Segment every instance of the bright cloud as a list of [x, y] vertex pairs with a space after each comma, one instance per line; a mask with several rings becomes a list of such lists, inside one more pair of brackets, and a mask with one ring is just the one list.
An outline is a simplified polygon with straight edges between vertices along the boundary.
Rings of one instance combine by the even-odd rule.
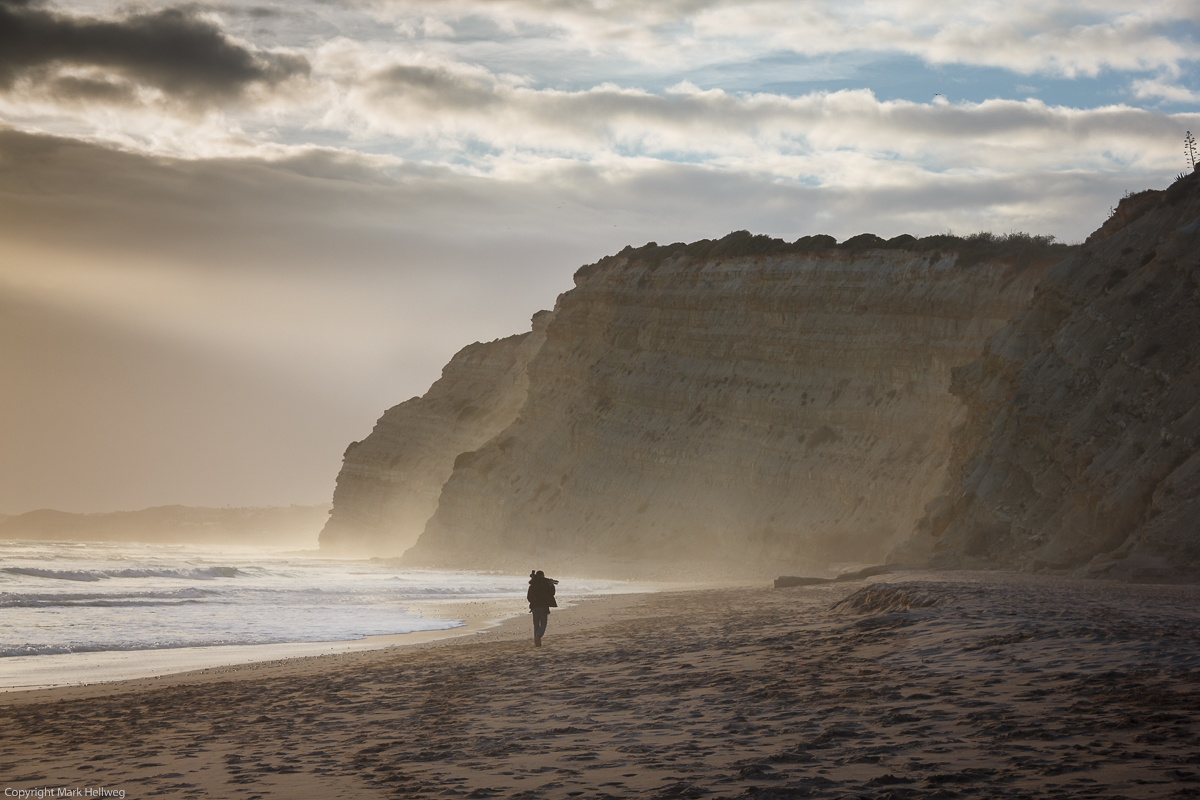
[[971, 64], [1003, 67], [1020, 73], [1046, 72], [1068, 76], [1097, 74], [1101, 70], [1172, 68], [1197, 59], [1200, 48], [1185, 31], [1197, 17], [1197, 4], [1179, 0], [1152, 0], [1131, 10], [1130, 5], [1106, 0], [945, 3], [916, 0], [883, 3], [878, 0], [769, 0], [745, 3], [734, 0], [684, 0], [660, 3], [622, 2], [543, 2], [539, 0], [467, 0], [438, 2], [383, 3], [373, 6], [374, 13], [407, 31], [424, 31], [424, 37], [454, 39], [456, 30], [446, 23], [431, 29], [428, 20], [441, 18], [469, 31], [485, 24], [514, 38], [537, 38], [601, 57], [627, 59], [650, 64], [695, 67], [707, 61], [752, 58], [774, 50], [817, 55], [859, 50], [905, 52], [935, 64]]
[[1132, 87], [1135, 94], [1140, 99], [1165, 100], [1175, 103], [1182, 103], [1195, 104], [1200, 103], [1200, 92], [1194, 91], [1184, 86], [1167, 80], [1155, 79], [1134, 80]]

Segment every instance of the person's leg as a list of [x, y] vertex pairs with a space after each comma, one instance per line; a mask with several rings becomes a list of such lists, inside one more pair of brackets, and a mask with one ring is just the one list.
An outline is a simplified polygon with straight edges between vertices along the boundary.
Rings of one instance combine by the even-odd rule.
[[549, 608], [534, 608], [532, 610], [534, 629], [534, 635], [535, 645], [540, 645], [541, 639], [544, 635], [548, 622]]

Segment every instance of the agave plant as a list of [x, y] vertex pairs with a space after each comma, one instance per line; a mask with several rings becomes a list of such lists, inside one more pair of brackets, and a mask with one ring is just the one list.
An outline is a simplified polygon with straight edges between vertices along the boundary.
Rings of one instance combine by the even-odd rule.
[[1184, 146], [1184, 153], [1191, 167], [1195, 172], [1197, 157], [1196, 140], [1189, 130], [1185, 133]]

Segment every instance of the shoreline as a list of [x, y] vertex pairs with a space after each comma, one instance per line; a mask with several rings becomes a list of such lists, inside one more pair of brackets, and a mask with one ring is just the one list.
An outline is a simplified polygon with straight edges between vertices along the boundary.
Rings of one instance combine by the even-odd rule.
[[181, 673], [291, 659], [341, 654], [411, 645], [439, 639], [470, 635], [501, 624], [504, 620], [521, 612], [512, 608], [515, 600], [464, 600], [411, 604], [406, 610], [425, 619], [461, 620], [463, 624], [447, 629], [367, 636], [357, 639], [316, 642], [290, 642], [250, 645], [228, 645], [92, 652], [11, 657], [0, 660], [0, 694], [159, 677]]
[[[336, 670], [357, 667], [396, 650], [443, 646], [486, 635], [488, 641], [511, 641], [532, 636], [524, 598], [428, 601], [406, 607], [423, 618], [462, 619], [465, 624], [451, 629], [371, 636], [352, 641], [247, 645], [17, 657], [5, 661], [22, 661], [21, 670], [5, 672], [0, 681], [7, 682], [12, 674], [45, 674], [49, 660], [83, 658], [61, 671], [61, 680], [27, 685], [0, 685], [0, 707], [14, 703], [93, 697], [142, 691], [150, 688], [228, 680], [246, 680], [284, 676], [315, 668]], [[553, 611], [551, 627], [578, 629], [604, 621], [596, 613], [566, 614], [582, 607], [601, 613], [638, 603], [643, 596], [672, 589], [659, 589], [653, 591], [588, 595], [563, 595], [563, 605]], [[128, 663], [139, 659], [152, 662], [143, 666]]]

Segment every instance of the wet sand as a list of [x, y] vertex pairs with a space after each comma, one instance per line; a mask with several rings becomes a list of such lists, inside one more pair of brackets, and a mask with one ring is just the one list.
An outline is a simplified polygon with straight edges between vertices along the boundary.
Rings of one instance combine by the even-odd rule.
[[1098, 583], [998, 573], [907, 573], [855, 583], [785, 589], [747, 588], [600, 597], [552, 614], [545, 648], [532, 648], [527, 615], [472, 636], [390, 649], [226, 668], [146, 680], [0, 695], [0, 781], [6, 789], [65, 788], [123, 790], [126, 797], [311, 798], [363, 797], [708, 798], [1200, 797], [1200, 587]]

